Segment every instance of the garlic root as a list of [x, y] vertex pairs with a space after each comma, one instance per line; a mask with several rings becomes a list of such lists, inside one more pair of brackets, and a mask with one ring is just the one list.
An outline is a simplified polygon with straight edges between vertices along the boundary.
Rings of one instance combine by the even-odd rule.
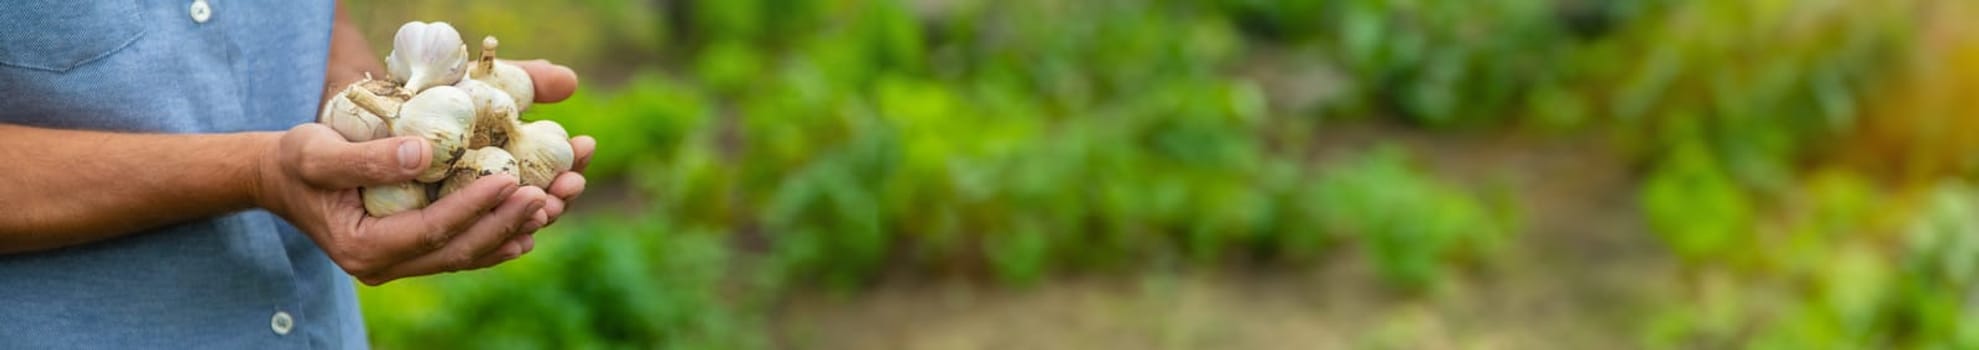
[[473, 102], [476, 112], [474, 127], [469, 138], [468, 147], [471, 149], [485, 147], [505, 147], [520, 124], [518, 117], [519, 111], [507, 93], [486, 83], [472, 79], [459, 82], [455, 86], [468, 94]]

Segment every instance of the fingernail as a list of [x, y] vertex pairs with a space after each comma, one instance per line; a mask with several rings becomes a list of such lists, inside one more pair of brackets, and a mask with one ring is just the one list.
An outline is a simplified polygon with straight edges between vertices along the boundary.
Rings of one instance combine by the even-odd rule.
[[402, 167], [408, 169], [422, 169], [425, 164], [421, 164], [420, 159], [420, 147], [417, 140], [407, 140], [401, 142], [398, 152], [398, 156]]

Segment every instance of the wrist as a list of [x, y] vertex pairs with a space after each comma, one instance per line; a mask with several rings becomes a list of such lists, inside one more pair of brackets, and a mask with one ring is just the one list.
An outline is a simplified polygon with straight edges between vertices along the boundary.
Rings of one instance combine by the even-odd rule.
[[235, 178], [245, 185], [247, 203], [254, 207], [268, 209], [279, 213], [279, 192], [276, 188], [283, 175], [280, 159], [280, 139], [285, 132], [257, 132], [241, 134], [240, 149], [247, 153], [242, 155], [243, 164], [236, 172]]

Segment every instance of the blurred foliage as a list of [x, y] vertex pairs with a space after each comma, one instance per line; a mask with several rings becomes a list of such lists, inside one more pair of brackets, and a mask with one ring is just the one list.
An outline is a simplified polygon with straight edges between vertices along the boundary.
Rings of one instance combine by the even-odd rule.
[[1334, 45], [1344, 67], [1355, 74], [1363, 93], [1375, 103], [1393, 106], [1395, 110], [1419, 122], [1434, 126], [1470, 122], [1486, 122], [1501, 118], [1523, 92], [1572, 72], [1557, 69], [1575, 43], [1555, 13], [1554, 0], [1464, 1], [1378, 0], [1331, 1]]
[[1699, 261], [1726, 257], [1751, 228], [1754, 220], [1752, 199], [1703, 147], [1695, 144], [1680, 145], [1645, 182], [1640, 195], [1645, 218], [1651, 227], [1678, 256], [1688, 261]]
[[719, 234], [672, 228], [635, 219], [566, 222], [566, 231], [589, 232], [585, 234], [544, 234], [538, 244], [559, 248], [542, 250], [490, 272], [472, 276], [457, 275], [400, 281], [384, 288], [366, 289], [362, 303], [373, 340], [381, 347], [430, 348], [536, 349], [541, 348], [578, 349], [649, 347], [678, 348], [735, 348], [764, 346], [763, 339], [741, 336], [759, 332], [761, 313], [740, 311], [762, 308], [760, 281], [731, 280], [724, 274], [736, 260]]
[[[1967, 323], [1978, 317], [1967, 298], [1974, 290], [1971, 259], [1979, 259], [1973, 240], [1979, 233], [1979, 193], [1962, 184], [1948, 183], [1927, 187], [1915, 194], [1882, 192], [1862, 178], [1835, 171], [1819, 171], [1798, 190], [1811, 197], [1785, 212], [1789, 215], [1773, 229], [1758, 230], [1758, 236], [1776, 245], [1746, 256], [1758, 262], [1741, 266], [1713, 264], [1696, 271], [1685, 295], [1698, 302], [1664, 310], [1645, 333], [1647, 343], [1655, 347], [1844, 348], [1897, 348], [1958, 349], [1979, 346], [1979, 330]], [[1875, 206], [1909, 195], [1921, 196], [1920, 208]]]
[[1473, 260], [1499, 246], [1511, 227], [1506, 218], [1495, 216], [1486, 202], [1413, 171], [1396, 148], [1380, 148], [1357, 163], [1323, 175], [1317, 180], [1312, 206], [1318, 208], [1313, 218], [1326, 228], [1324, 232], [1343, 232], [1361, 240], [1373, 259], [1377, 273], [1391, 285], [1412, 288], [1426, 287], [1445, 279], [1442, 265], [1450, 261]]
[[[889, 276], [965, 276], [1025, 287], [1053, 274], [1240, 262], [1310, 265], [1338, 256], [1364, 257], [1380, 285], [1404, 292], [1432, 291], [1495, 254], [1541, 254], [1504, 251], [1521, 227], [1517, 202], [1488, 196], [1423, 170], [1408, 147], [1389, 145], [1318, 163], [1311, 131], [1338, 122], [1387, 117], [1438, 133], [1467, 128], [1598, 134], [1616, 145], [1641, 174], [1632, 198], [1649, 230], [1683, 267], [1670, 297], [1642, 323], [1642, 344], [1649, 347], [1863, 348], [1867, 347], [1971, 348], [1979, 345], [1979, 315], [1967, 300], [1979, 254], [1979, 193], [1959, 184], [1978, 145], [1952, 113], [1973, 99], [1931, 93], [1961, 86], [1937, 69], [1905, 70], [1925, 1], [1459, 0], [896, 1], [668, 0], [540, 4], [512, 1], [359, 2], [350, 7], [379, 51], [397, 24], [410, 19], [455, 21], [468, 35], [499, 34], [507, 57], [545, 57], [574, 65], [587, 75], [583, 94], [529, 112], [601, 141], [590, 171], [594, 191], [623, 191], [631, 204], [573, 218], [541, 234], [543, 250], [490, 272], [407, 281], [363, 290], [370, 331], [380, 347], [468, 346], [542, 348], [744, 348], [773, 346], [762, 319], [778, 296], [793, 288], [824, 286], [851, 293]], [[1346, 94], [1326, 95], [1315, 110], [1284, 104], [1279, 75], [1253, 73], [1273, 57], [1336, 72]], [[1927, 51], [1943, 64], [1979, 50]], [[1897, 150], [1893, 161], [1856, 149]]]

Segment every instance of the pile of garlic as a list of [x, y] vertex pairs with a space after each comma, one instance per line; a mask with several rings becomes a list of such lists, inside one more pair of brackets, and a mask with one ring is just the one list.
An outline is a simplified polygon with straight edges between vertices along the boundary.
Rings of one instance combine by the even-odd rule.
[[445, 22], [409, 22], [395, 34], [393, 50], [386, 60], [389, 76], [384, 80], [367, 79], [350, 85], [326, 102], [318, 121], [331, 127], [353, 143], [405, 135], [425, 138], [433, 147], [432, 163], [413, 182], [362, 188], [361, 193], [366, 211], [376, 217], [418, 209], [482, 177], [502, 173], [518, 177], [523, 185], [547, 188], [556, 175], [572, 168], [574, 156], [565, 128], [552, 121], [521, 122], [518, 115], [534, 101], [534, 83], [522, 68], [495, 59], [497, 40], [491, 36], [483, 40], [481, 58], [472, 62], [458, 32]]

